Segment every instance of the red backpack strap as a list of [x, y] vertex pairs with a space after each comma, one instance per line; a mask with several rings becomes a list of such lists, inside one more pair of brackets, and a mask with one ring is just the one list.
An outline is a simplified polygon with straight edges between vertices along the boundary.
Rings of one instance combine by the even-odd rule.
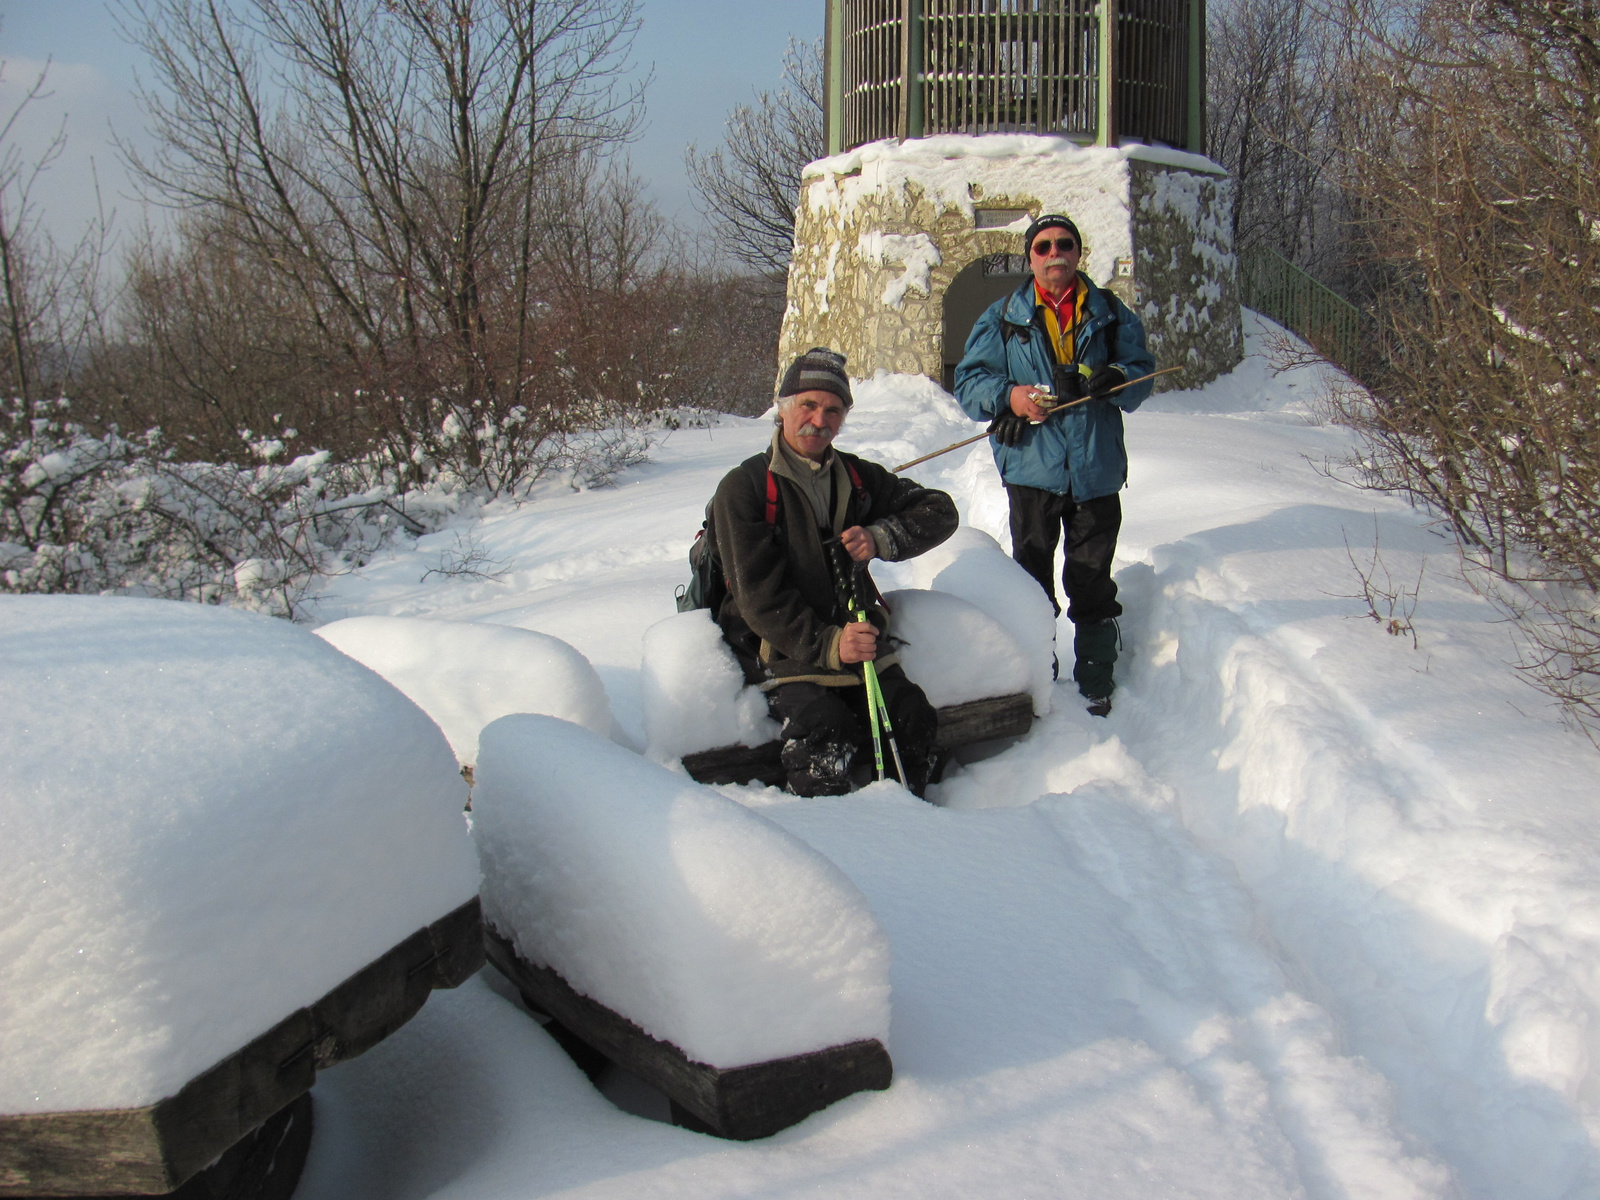
[[862, 516], [865, 517], [865, 511], [868, 506], [869, 497], [856, 466], [848, 458], [843, 460], [858, 500], [862, 507]]
[[778, 489], [775, 478], [769, 468], [766, 473], [766, 487], [765, 520], [769, 526], [776, 526], [778, 500]]

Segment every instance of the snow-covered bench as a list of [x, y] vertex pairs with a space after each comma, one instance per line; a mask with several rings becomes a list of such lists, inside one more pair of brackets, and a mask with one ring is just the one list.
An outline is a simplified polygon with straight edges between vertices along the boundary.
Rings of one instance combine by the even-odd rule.
[[518, 987], [530, 1006], [667, 1095], [681, 1124], [743, 1140], [771, 1135], [852, 1092], [888, 1087], [893, 1072], [886, 1046], [889, 1012], [888, 943], [862, 895], [832, 863], [764, 817], [578, 726], [541, 716], [507, 716], [482, 730], [476, 774], [473, 833], [480, 854], [488, 959]]
[[407, 1022], [435, 987], [454, 987], [483, 963], [477, 874], [461, 810], [465, 792], [443, 735], [421, 711], [370, 671], [286, 622], [197, 605], [105, 598], [25, 597], [0, 602], [0, 886], [0, 1196], [165, 1194], [205, 1173], [204, 1194], [270, 1198], [291, 1192], [310, 1139], [309, 1092], [318, 1070], [359, 1054]]
[[[1030, 731], [1034, 713], [1034, 699], [1030, 693], [1020, 692], [938, 707], [938, 749], [947, 751], [982, 742], [1023, 736]], [[782, 743], [774, 739], [756, 746], [732, 745], [682, 755], [683, 767], [694, 780], [705, 784], [744, 783], [757, 782], [780, 787], [787, 777], [780, 759]]]
[[[1041, 589], [988, 535], [964, 527], [944, 545], [908, 565], [914, 587], [887, 593], [903, 669], [924, 691], [939, 713], [938, 746], [944, 750], [1028, 733], [1035, 712], [1048, 712], [1054, 615]], [[746, 684], [737, 663], [706, 611], [669, 616], [646, 632], [642, 666], [644, 706], [649, 756], [661, 762], [680, 760], [692, 778], [703, 783], [783, 783], [778, 726], [768, 715], [764, 695]]]

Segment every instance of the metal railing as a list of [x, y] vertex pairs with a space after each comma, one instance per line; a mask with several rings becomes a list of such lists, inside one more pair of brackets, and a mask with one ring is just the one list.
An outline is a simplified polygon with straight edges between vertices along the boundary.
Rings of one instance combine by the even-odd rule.
[[1118, 0], [1113, 78], [1115, 122], [1119, 133], [1183, 147], [1188, 134], [1189, 4], [1167, 0]]
[[1111, 144], [1118, 137], [1131, 137], [1199, 150], [1203, 133], [1198, 120], [1203, 98], [1204, 0], [828, 0], [825, 91], [830, 150], [837, 151], [886, 137], [916, 137], [940, 133], [1034, 132], [1066, 134]]
[[924, 132], [980, 133], [1010, 131], [1062, 132], [1093, 137], [1096, 127], [1097, 21], [1088, 6], [1075, 0], [987, 0], [927, 0], [921, 16]]
[[1365, 336], [1363, 315], [1358, 308], [1316, 280], [1293, 263], [1266, 247], [1250, 247], [1240, 253], [1238, 267], [1240, 302], [1284, 326], [1312, 345], [1319, 353], [1348, 372], [1355, 373], [1361, 356]]

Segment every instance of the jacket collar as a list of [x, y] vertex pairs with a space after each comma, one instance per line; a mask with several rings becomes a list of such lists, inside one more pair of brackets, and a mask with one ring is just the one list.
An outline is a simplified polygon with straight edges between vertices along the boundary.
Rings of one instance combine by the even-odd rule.
[[[832, 515], [831, 527], [837, 532], [842, 529], [848, 502], [854, 489], [838, 451], [831, 446], [823, 465], [816, 474], [831, 476], [834, 511]], [[810, 485], [798, 477], [797, 471], [809, 469], [794, 462], [802, 457], [783, 443], [781, 427], [775, 431], [769, 448], [768, 465], [773, 475], [786, 479], [797, 486], [805, 493]]]
[[[1035, 283], [1031, 275], [1026, 283], [1010, 296], [1003, 314], [1005, 321], [1013, 325], [1030, 326], [1034, 324], [1036, 306]], [[1091, 332], [1097, 323], [1109, 319], [1110, 309], [1101, 290], [1082, 271], [1078, 271], [1078, 280], [1087, 287], [1086, 319], [1081, 328]]]

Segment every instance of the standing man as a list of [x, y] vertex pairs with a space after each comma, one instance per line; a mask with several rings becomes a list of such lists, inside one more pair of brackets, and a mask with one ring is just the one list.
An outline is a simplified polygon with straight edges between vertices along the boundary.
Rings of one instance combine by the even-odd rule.
[[950, 537], [959, 519], [952, 498], [832, 446], [853, 401], [843, 355], [815, 347], [790, 364], [779, 389], [776, 430], [769, 448], [729, 472], [716, 490], [707, 524], [728, 584], [727, 595], [713, 614], [750, 680], [767, 692], [770, 710], [782, 723], [782, 760], [789, 790], [803, 796], [840, 795], [873, 777], [863, 663], [876, 662], [882, 693], [892, 721], [909, 791], [922, 796], [935, 762], [937, 714], [922, 692], [904, 673], [887, 646], [888, 618], [882, 608], [868, 604], [864, 621], [844, 609], [835, 572], [842, 556], [847, 574], [877, 558], [895, 562], [922, 554]]
[[[964, 411], [974, 419], [989, 420], [995, 459], [1008, 495], [1013, 558], [1040, 582], [1059, 616], [1054, 580], [1054, 551], [1065, 533], [1062, 581], [1075, 630], [1073, 675], [1092, 715], [1110, 714], [1119, 633], [1115, 618], [1123, 612], [1110, 571], [1122, 516], [1118, 493], [1128, 478], [1121, 413], [1136, 409], [1152, 390], [1150, 381], [1111, 391], [1154, 370], [1141, 321], [1122, 301], [1077, 270], [1084, 246], [1076, 225], [1066, 216], [1051, 213], [1034, 220], [1024, 238], [1033, 280], [993, 305], [976, 321], [955, 374], [955, 392]], [[1051, 414], [1045, 408], [1086, 397], [1085, 402]]]

